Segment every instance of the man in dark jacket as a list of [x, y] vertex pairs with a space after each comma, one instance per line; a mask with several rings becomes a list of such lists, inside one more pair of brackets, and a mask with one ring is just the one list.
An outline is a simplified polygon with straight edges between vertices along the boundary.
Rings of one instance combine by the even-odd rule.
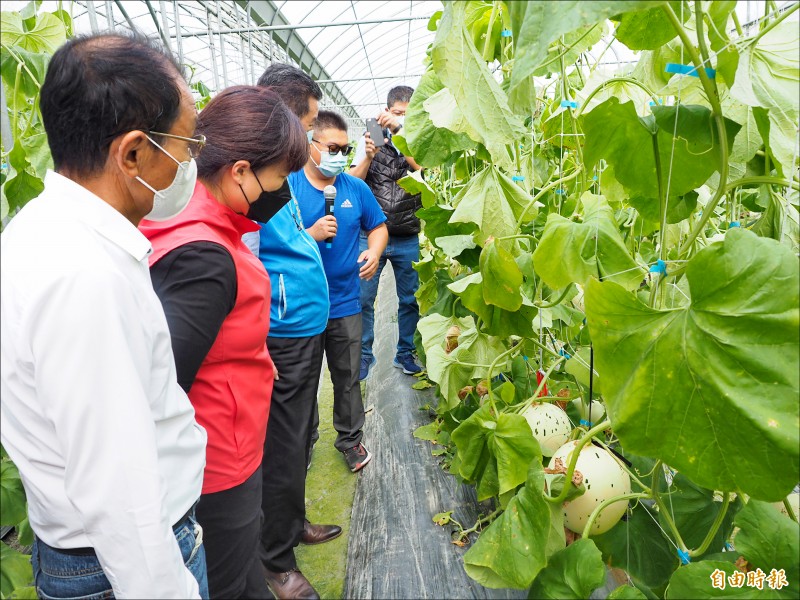
[[[400, 132], [413, 89], [406, 86], [397, 86], [389, 91], [386, 109], [376, 117], [384, 132], [385, 138], [383, 146], [377, 148], [367, 132], [360, 141], [349, 173], [364, 180], [374, 194], [387, 218], [389, 241], [380, 259], [377, 275], [369, 280], [361, 280], [362, 338], [360, 380], [365, 379], [374, 360], [372, 349], [374, 337], [374, 305], [381, 273], [388, 259], [392, 264], [398, 299], [398, 320], [399, 334], [394, 365], [407, 374], [415, 374], [421, 370], [414, 357], [414, 335], [419, 317], [419, 310], [415, 295], [418, 285], [418, 275], [411, 264], [419, 259], [419, 242], [420, 222], [415, 213], [421, 206], [420, 196], [409, 194], [396, 183], [399, 179], [420, 168], [413, 158], [402, 154], [391, 142], [391, 136]], [[366, 249], [366, 239], [362, 233], [361, 250]]]

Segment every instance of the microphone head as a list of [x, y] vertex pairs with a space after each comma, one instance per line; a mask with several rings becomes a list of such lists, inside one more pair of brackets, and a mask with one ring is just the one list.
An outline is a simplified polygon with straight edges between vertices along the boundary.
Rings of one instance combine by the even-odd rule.
[[323, 193], [325, 200], [331, 200], [335, 199], [337, 193], [336, 189], [333, 185], [329, 185], [324, 188]]

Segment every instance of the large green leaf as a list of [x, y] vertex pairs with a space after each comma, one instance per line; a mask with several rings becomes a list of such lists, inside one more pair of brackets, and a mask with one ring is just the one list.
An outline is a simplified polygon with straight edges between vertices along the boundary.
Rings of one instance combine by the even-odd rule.
[[589, 597], [592, 591], [600, 587], [605, 583], [606, 575], [606, 570], [601, 553], [591, 539], [587, 538], [578, 540], [550, 557], [546, 567], [540, 571], [533, 583], [529, 593], [529, 598], [563, 600], [570, 599], [581, 600]]
[[[632, 101], [639, 116], [646, 116], [650, 114], [649, 104], [652, 100], [650, 95], [639, 86], [634, 84], [627, 80], [610, 76], [605, 72], [598, 69], [590, 75], [582, 89], [576, 93], [576, 98], [581, 107], [581, 114], [585, 115], [610, 98], [614, 97], [622, 104]], [[594, 94], [587, 104], [586, 100], [590, 94]], [[598, 88], [601, 89], [595, 93]]]
[[499, 243], [490, 238], [485, 244], [480, 257], [480, 270], [483, 277], [483, 295], [485, 303], [494, 305], [509, 311], [516, 311], [522, 306], [522, 297], [520, 290], [523, 280], [523, 276], [512, 254]]
[[474, 321], [472, 317], [458, 318], [434, 313], [424, 317], [418, 321], [417, 328], [421, 336], [423, 346], [427, 355], [434, 346], [444, 347], [446, 335], [448, 331], [451, 327], [456, 326], [463, 332], [470, 330], [474, 327]]
[[[589, 168], [603, 158], [614, 167], [616, 178], [630, 194], [653, 198], [659, 198], [659, 190], [651, 131], [658, 130], [657, 139], [662, 171], [662, 187], [672, 196], [680, 196], [702, 185], [718, 167], [718, 134], [709, 109], [698, 105], [660, 106], [653, 107], [654, 118], [639, 118], [632, 102], [620, 104], [616, 98], [611, 98], [581, 118], [586, 141], [584, 156], [585, 164]], [[729, 150], [740, 127], [735, 121], [725, 119]]]
[[583, 0], [568, 0], [557, 2], [548, 1], [508, 0], [506, 3], [510, 13], [513, 37], [515, 41], [515, 60], [511, 81], [512, 90], [529, 78], [547, 59], [549, 45], [562, 36], [587, 25], [599, 23], [612, 16], [630, 11], [648, 9], [663, 2], [655, 2], [651, 0], [597, 1], [587, 2]]
[[[696, 548], [700, 546], [722, 507], [722, 501], [715, 501], [715, 492], [698, 486], [682, 473], [677, 473], [673, 478], [670, 488], [666, 488], [666, 481], [662, 485], [662, 493], [670, 493], [665, 498], [671, 518], [677, 527], [685, 544], [690, 548]], [[741, 506], [741, 501], [737, 498], [730, 505], [722, 523], [708, 548], [707, 553], [714, 553], [722, 550], [731, 532], [734, 517]], [[664, 515], [659, 514], [659, 520], [666, 531], [669, 526]]]
[[[738, 571], [731, 562], [715, 561], [702, 561], [684, 566], [676, 570], [669, 583], [665, 597], [670, 600], [676, 600], [695, 599], [700, 600], [722, 598], [761, 599], [769, 596], [769, 592], [760, 592], [755, 588], [744, 585], [740, 587], [735, 587], [728, 584], [728, 578]], [[725, 579], [725, 589], [712, 588], [712, 574], [718, 570], [723, 571]]]
[[464, 134], [458, 134], [448, 130], [436, 127], [431, 121], [428, 113], [423, 105], [428, 98], [442, 89], [443, 85], [434, 71], [429, 69], [422, 77], [413, 94], [407, 110], [404, 131], [408, 147], [416, 162], [424, 166], [429, 167], [440, 165], [453, 153], [475, 147], [475, 142]]
[[10, 212], [14, 212], [16, 209], [20, 208], [30, 200], [36, 197], [43, 191], [44, 187], [42, 180], [30, 174], [26, 171], [22, 171], [6, 181], [3, 187], [3, 191], [4, 195], [8, 201]]
[[[428, 346], [424, 346], [426, 351], [426, 363], [429, 379], [439, 384], [448, 408], [452, 408], [459, 403], [458, 391], [474, 379], [487, 377], [489, 365], [507, 349], [499, 339], [477, 330], [473, 324], [472, 328], [463, 328], [458, 340], [458, 348], [447, 354], [441, 342], [429, 341]], [[445, 322], [432, 320], [424, 325], [425, 330], [436, 328], [438, 322], [441, 331]], [[498, 363], [495, 374], [506, 370], [506, 360]], [[460, 326], [472, 321], [471, 316], [457, 321]], [[430, 335], [430, 331], [426, 331], [426, 336]], [[442, 333], [441, 340], [445, 340]]]
[[636, 587], [628, 585], [624, 585], [617, 588], [610, 593], [607, 600], [645, 600], [646, 596]]
[[423, 207], [427, 208], [433, 206], [436, 201], [435, 193], [429, 186], [422, 176], [422, 170], [418, 170], [403, 177], [397, 181], [397, 184], [410, 194], [420, 194]]
[[520, 119], [510, 111], [507, 98], [474, 45], [472, 38], [464, 23], [468, 2], [447, 2], [432, 48], [432, 64], [441, 81], [450, 91], [457, 107], [469, 123], [477, 141], [482, 143], [490, 152], [495, 163], [510, 168], [513, 162], [506, 146], [525, 133]]
[[470, 180], [467, 186], [461, 189], [452, 202], [456, 208], [450, 219], [449, 223], [474, 223], [480, 228], [475, 237], [479, 244], [483, 245], [487, 238], [513, 235], [518, 233], [517, 220], [525, 213], [523, 222], [532, 221], [536, 217], [538, 210], [533, 204], [526, 212], [532, 198], [527, 194], [506, 175], [493, 166], [489, 166]]
[[[531, 462], [525, 485], [509, 503], [506, 509], [482, 534], [464, 556], [465, 571], [474, 579], [486, 587], [495, 588], [511, 587], [521, 589], [527, 588], [546, 563], [549, 552], [563, 546], [563, 539], [557, 544], [551, 540], [551, 522], [553, 513], [543, 496], [544, 476], [540, 453]], [[559, 527], [563, 534], [563, 526]]]
[[18, 471], [15, 465], [10, 460], [3, 460], [0, 464], [0, 525], [16, 525], [26, 518], [27, 513], [26, 498], [22, 482]]
[[[563, 39], [558, 39], [550, 44], [547, 55], [534, 72], [533, 76], [542, 76], [552, 72], [559, 72], [562, 57], [566, 66], [572, 64], [585, 52], [601, 40], [606, 33], [605, 23], [600, 22], [583, 26], [564, 35]], [[514, 88], [515, 93], [525, 87], [524, 86]]]
[[602, 277], [618, 283], [629, 290], [638, 288], [645, 274], [630, 255], [615, 221], [613, 212], [603, 196], [598, 196], [586, 191], [581, 198], [584, 209], [582, 222], [571, 221], [555, 213], [549, 214], [542, 238], [533, 255], [535, 270], [550, 288], [561, 289], [572, 283], [586, 284], [591, 277]]
[[643, 505], [639, 505], [626, 520], [622, 520], [606, 533], [591, 537], [603, 554], [604, 561], [610, 565], [625, 570], [637, 585], [655, 589], [662, 589], [679, 563], [675, 549], [665, 537], [655, 519], [655, 515], [647, 513], [648, 509]]
[[[651, 9], [627, 13], [622, 15], [620, 22], [615, 32], [615, 37], [629, 48], [633, 50], [653, 50], [668, 42], [677, 36], [675, 29], [661, 6], [656, 6]], [[681, 11], [682, 0], [669, 2], [679, 19], [683, 15], [683, 23], [692, 15], [687, 6]]]
[[15, 550], [3, 542], [0, 542], [0, 585], [0, 592], [4, 598], [9, 596], [14, 590], [31, 584], [33, 580], [32, 568], [30, 562], [30, 557]]
[[439, 237], [454, 235], [470, 235], [477, 229], [474, 223], [448, 223], [454, 212], [452, 207], [436, 204], [428, 208], [422, 208], [415, 213], [424, 223], [424, 228], [425, 234], [428, 239], [434, 240]]
[[770, 131], [769, 135], [770, 147], [775, 159], [782, 165], [784, 173], [794, 172], [795, 147], [797, 138], [797, 123], [800, 112], [800, 71], [797, 58], [800, 51], [800, 39], [797, 34], [797, 23], [787, 20], [770, 30], [754, 44], [746, 45], [741, 51], [735, 82], [731, 89], [731, 96], [749, 106], [769, 109]]
[[[8, 101], [9, 107], [12, 111], [16, 103], [19, 109], [28, 108], [25, 99], [36, 97], [43, 82], [50, 57], [49, 53], [36, 53], [28, 52], [18, 47], [13, 49], [13, 55], [4, 46], [0, 51], [0, 69], [3, 81], [6, 85], [9, 93]], [[16, 98], [13, 94], [15, 88], [18, 68], [19, 68], [19, 85]], [[22, 62], [25, 67], [19, 67]]]
[[66, 32], [64, 24], [59, 18], [49, 13], [43, 12], [38, 15], [34, 28], [29, 31], [25, 31], [22, 20], [22, 16], [18, 13], [12, 12], [1, 12], [0, 17], [0, 41], [7, 46], [18, 46], [29, 52], [36, 53], [46, 52], [52, 54], [66, 41]]
[[530, 427], [522, 415], [503, 413], [495, 415], [491, 405], [487, 403], [474, 413], [452, 432], [452, 438], [456, 445], [461, 459], [460, 474], [467, 481], [477, 483], [477, 492], [478, 500], [483, 500], [513, 490], [525, 481], [530, 463], [535, 459], [540, 460], [541, 452], [537, 442], [531, 434]]
[[[615, 283], [591, 281], [586, 291], [586, 310], [595, 351], [595, 365], [603, 378], [606, 403], [620, 441], [631, 452], [660, 458], [707, 489], [740, 490], [762, 500], [780, 500], [795, 486], [800, 465], [797, 391], [800, 384], [799, 280], [797, 259], [787, 247], [736, 228], [727, 232], [724, 241], [707, 246], [690, 261], [686, 272], [692, 303], [672, 311], [651, 309]], [[747, 440], [747, 452], [742, 452], [742, 440]]]
[[711, 49], [716, 53], [717, 62], [716, 67], [718, 73], [729, 87], [733, 85], [739, 58], [735, 45], [731, 44], [728, 33], [731, 29], [731, 14], [735, 9], [738, 0], [718, 0], [709, 4], [707, 14], [709, 21], [708, 35]]
[[488, 333], [503, 338], [513, 335], [524, 336], [534, 336], [533, 320], [539, 313], [531, 301], [523, 294], [521, 307], [516, 311], [508, 311], [496, 306], [486, 303], [484, 299], [484, 287], [482, 274], [478, 272], [463, 278], [448, 285], [449, 289], [460, 298], [463, 306], [477, 314], [483, 321], [482, 329]]
[[736, 551], [744, 556], [754, 568], [760, 568], [769, 575], [772, 569], [783, 570], [790, 585], [783, 589], [783, 596], [797, 598], [800, 587], [800, 525], [787, 516], [782, 514], [771, 505], [751, 499], [745, 507], [736, 515], [735, 523], [740, 529], [735, 538]]

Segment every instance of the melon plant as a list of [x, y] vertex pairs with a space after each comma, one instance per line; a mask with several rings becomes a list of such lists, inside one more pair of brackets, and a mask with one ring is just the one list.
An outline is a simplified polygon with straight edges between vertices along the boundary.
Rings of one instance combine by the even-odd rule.
[[[399, 182], [421, 198], [422, 246], [418, 264], [421, 348], [438, 397], [437, 426], [450, 434], [447, 469], [476, 488], [478, 500], [495, 499], [497, 511], [479, 521], [463, 563], [468, 574], [487, 587], [528, 589], [534, 597], [587, 597], [606, 565], [622, 569], [645, 597], [707, 597], [711, 572], [741, 557], [754, 565], [765, 555], [790, 578], [787, 597], [798, 594], [800, 578], [797, 522], [768, 505], [786, 498], [800, 478], [800, 263], [800, 183], [798, 179], [798, 4], [761, 3], [759, 19], [743, 24], [737, 2], [715, 1], [507, 2], [448, 2], [428, 27], [437, 31], [397, 143], [426, 169]], [[533, 443], [525, 409], [531, 400], [562, 404], [576, 425], [558, 476], [547, 443]], [[599, 476], [583, 463], [591, 456], [612, 474]], [[577, 551], [566, 544], [574, 535], [582, 538]], [[457, 344], [445, 334], [458, 324]], [[482, 397], [469, 390], [480, 381]]]
[[526, 419], [534, 437], [540, 445], [541, 451], [544, 456], [552, 456], [568, 440], [572, 427], [567, 414], [556, 405], [548, 403], [534, 403], [521, 413]]
[[[631, 493], [631, 478], [618, 460], [604, 448], [589, 444], [580, 449], [575, 468], [581, 474], [585, 492], [573, 500], [565, 502], [563, 508], [564, 526], [576, 533], [582, 533], [588, 524], [594, 510], [602, 503], [613, 499], [618, 496]], [[620, 519], [627, 510], [628, 503], [625, 499], [612, 504], [598, 513], [589, 530], [593, 534], [601, 534], [611, 529]], [[560, 447], [552, 456], [548, 466], [552, 469], [558, 461], [568, 464], [576, 447], [578, 442], [569, 442]]]

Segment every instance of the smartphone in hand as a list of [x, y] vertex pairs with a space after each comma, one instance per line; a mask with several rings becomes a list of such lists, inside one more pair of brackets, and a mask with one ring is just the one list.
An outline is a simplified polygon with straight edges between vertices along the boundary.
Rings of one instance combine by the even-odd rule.
[[366, 119], [366, 128], [370, 136], [376, 147], [381, 147], [385, 145], [384, 136], [383, 130], [380, 125], [375, 118]]

